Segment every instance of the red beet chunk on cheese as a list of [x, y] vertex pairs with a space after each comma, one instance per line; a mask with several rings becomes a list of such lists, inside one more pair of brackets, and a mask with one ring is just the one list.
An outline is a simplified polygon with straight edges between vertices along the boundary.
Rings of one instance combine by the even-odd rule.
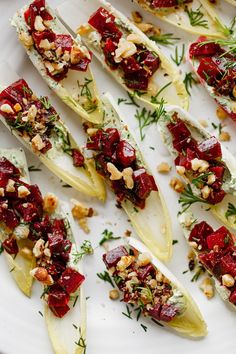
[[28, 99], [32, 94], [32, 92], [28, 85], [24, 79], [20, 79], [18, 80], [9, 86], [0, 93], [0, 99], [6, 99], [10, 101], [13, 105], [17, 103], [23, 104], [22, 101], [23, 97], [24, 98]]
[[36, 221], [39, 217], [39, 210], [38, 206], [33, 203], [27, 202], [28, 203], [18, 204], [16, 205], [16, 209], [20, 214], [25, 222], [29, 222]]
[[100, 154], [95, 157], [95, 159], [96, 169], [98, 173], [105, 177], [107, 174], [108, 173], [107, 168], [107, 162], [106, 157], [102, 154]]
[[229, 301], [234, 304], [236, 304], [236, 289], [234, 289], [231, 294], [229, 298]]
[[190, 58], [197, 57], [207, 57], [207, 56], [211, 57], [217, 54], [219, 54], [223, 52], [219, 44], [213, 43], [208, 43], [202, 44], [202, 42], [207, 42], [207, 38], [205, 37], [199, 37], [198, 41], [194, 43], [191, 44], [189, 51]]
[[56, 35], [52, 30], [48, 29], [45, 30], [41, 32], [34, 32], [32, 35], [35, 45], [39, 51], [40, 52], [44, 53], [44, 51], [39, 45], [41, 41], [46, 39], [51, 43], [56, 41]]
[[70, 297], [68, 293], [61, 287], [57, 285], [50, 287], [48, 294], [48, 298], [47, 301], [49, 306], [56, 307], [62, 307], [67, 305], [70, 299]]
[[104, 131], [103, 130], [102, 139], [102, 149], [105, 156], [112, 156], [112, 155], [116, 149], [116, 146], [117, 144], [120, 140], [120, 136], [119, 131], [115, 128], [109, 128]]
[[[115, 51], [117, 48], [117, 44], [114, 42], [109, 38], [108, 38], [105, 43], [103, 48], [103, 52], [107, 63], [112, 69], [116, 69], [117, 68], [119, 64], [115, 62], [114, 57], [115, 59]], [[124, 62], [123, 60], [121, 64]]]
[[205, 81], [206, 81], [208, 85], [212, 86], [218, 81], [216, 80], [220, 80], [222, 76], [222, 72], [215, 62], [211, 59], [213, 58], [203, 58], [201, 60], [197, 70], [198, 75]]
[[122, 256], [128, 256], [128, 252], [124, 246], [121, 246], [117, 247], [103, 255], [103, 260], [107, 268], [109, 269], [112, 267], [116, 266], [117, 262], [118, 263]]
[[73, 44], [73, 40], [71, 36], [69, 35], [61, 34], [57, 34], [54, 42], [56, 47], [56, 49], [60, 47], [62, 48], [63, 52], [66, 51], [71, 51], [71, 48]]
[[190, 234], [189, 239], [190, 242], [196, 242], [197, 244], [202, 246], [202, 250], [206, 249], [207, 244], [206, 243], [206, 237], [214, 232], [212, 227], [204, 221], [201, 222], [195, 225]]
[[[73, 70], [81, 71], [85, 72], [87, 70], [89, 63], [90, 65], [91, 60], [90, 58], [84, 57], [85, 58], [81, 58], [81, 59], [77, 64], [73, 65], [72, 65], [69, 67]], [[90, 57], [92, 57], [92, 53], [90, 51]]]
[[130, 57], [126, 59], [122, 60], [121, 65], [122, 68], [124, 72], [129, 74], [130, 73], [134, 73], [140, 71], [142, 68], [134, 57], [130, 56], [132, 57]]
[[123, 140], [121, 140], [118, 144], [116, 148], [116, 154], [117, 160], [123, 167], [127, 167], [131, 165], [136, 159], [136, 154], [135, 150], [127, 141]]
[[230, 235], [228, 230], [223, 226], [211, 234], [207, 236], [207, 245], [209, 249], [214, 249], [215, 246], [217, 246], [220, 248], [224, 248], [229, 243], [229, 239]]
[[51, 264], [46, 267], [48, 272], [53, 278], [55, 281], [59, 279], [62, 273], [65, 271], [66, 267], [62, 262], [58, 261], [53, 261], [53, 264]]
[[151, 264], [146, 265], [148, 266], [141, 267], [139, 268], [137, 272], [138, 272], [138, 277], [141, 281], [145, 280], [145, 279], [148, 275], [153, 274], [155, 273], [155, 269], [153, 265]]
[[165, 322], [169, 322], [175, 317], [177, 313], [177, 309], [172, 305], [166, 304], [164, 304], [161, 309], [160, 314], [160, 320]]
[[102, 144], [102, 140], [103, 132], [102, 130], [98, 130], [96, 133], [89, 137], [88, 141], [87, 142], [86, 147], [91, 150], [101, 150]]
[[222, 272], [224, 274], [231, 274], [234, 278], [236, 275], [236, 257], [231, 255], [232, 254], [226, 254], [221, 258]]
[[4, 249], [8, 254], [12, 254], [16, 255], [18, 252], [19, 251], [16, 239], [12, 238], [13, 237], [9, 237], [4, 241], [2, 242], [2, 246]]
[[150, 72], [149, 76], [152, 76], [159, 67], [160, 63], [160, 61], [159, 57], [152, 52], [148, 51], [146, 54], [146, 58], [144, 59], [142, 63]]
[[82, 167], [84, 164], [84, 157], [81, 152], [77, 149], [72, 149], [72, 151], [73, 165], [76, 167]]
[[190, 137], [191, 136], [191, 132], [190, 131], [187, 127], [185, 123], [179, 120], [176, 124], [170, 123], [167, 126], [174, 139], [179, 142], [184, 140]]
[[48, 235], [49, 249], [50, 247], [51, 254], [59, 254], [63, 251], [64, 247], [64, 241], [63, 234], [60, 232], [54, 231], [53, 233], [49, 234]]
[[50, 309], [54, 314], [56, 317], [61, 318], [65, 316], [66, 314], [70, 309], [71, 308], [67, 305], [60, 307], [52, 307], [51, 305]]
[[148, 310], [149, 315], [153, 318], [158, 321], [160, 320], [161, 304], [159, 303], [157, 303], [153, 308]]
[[3, 173], [9, 175], [14, 175], [15, 177], [19, 177], [20, 175], [20, 170], [13, 165], [9, 160], [4, 157], [0, 157], [0, 173]]
[[74, 293], [83, 282], [85, 279], [85, 277], [77, 271], [71, 268], [67, 268], [62, 274], [58, 282], [59, 285], [64, 289], [65, 289], [68, 294]]
[[34, 25], [36, 16], [39, 15], [44, 19], [42, 20], [49, 20], [53, 19], [53, 18], [45, 8], [45, 0], [35, 0], [24, 13], [24, 17], [26, 22], [30, 27], [33, 32], [35, 30]]
[[141, 199], [146, 199], [149, 195], [152, 190], [157, 190], [157, 188], [154, 180], [152, 176], [147, 173], [145, 169], [141, 168], [141, 169], [134, 171], [133, 178], [134, 178], [135, 186], [135, 191], [137, 196]]
[[198, 145], [198, 149], [201, 155], [201, 158], [208, 160], [212, 159], [221, 158], [222, 156], [221, 146], [219, 142], [216, 138], [216, 137], [213, 136], [208, 139], [202, 142]]
[[[226, 194], [224, 190], [213, 190], [210, 194], [208, 198], [207, 197], [207, 202], [210, 204], [214, 205], [220, 203], [224, 198]], [[213, 185], [212, 186], [213, 188]]]
[[124, 76], [126, 86], [131, 89], [142, 91], [147, 91], [148, 86], [149, 82], [147, 75], [147, 72], [144, 70], [140, 70], [140, 71], [132, 73], [125, 73], [125, 78]]

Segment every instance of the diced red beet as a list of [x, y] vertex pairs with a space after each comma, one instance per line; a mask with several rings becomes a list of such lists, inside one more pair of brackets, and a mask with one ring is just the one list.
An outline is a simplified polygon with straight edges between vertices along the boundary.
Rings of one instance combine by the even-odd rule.
[[190, 234], [189, 239], [190, 242], [196, 242], [197, 244], [202, 246], [202, 250], [206, 249], [207, 244], [206, 243], [206, 237], [214, 232], [212, 227], [204, 221], [202, 221], [194, 226]]
[[175, 124], [171, 123], [167, 125], [168, 128], [174, 139], [178, 141], [178, 142], [182, 141], [191, 136], [191, 134], [190, 130], [189, 130], [184, 122], [180, 120], [177, 120], [179, 121]]
[[[107, 63], [112, 69], [116, 69], [119, 65], [119, 64], [115, 62], [115, 51], [117, 48], [117, 44], [114, 42], [109, 38], [108, 38], [105, 43], [103, 49], [104, 55]], [[121, 64], [124, 62], [123, 60]]]
[[51, 223], [49, 217], [49, 215], [45, 215], [45, 217], [40, 221], [34, 222], [33, 227], [33, 231], [34, 229], [33, 235], [31, 235], [30, 239], [35, 240], [39, 239], [40, 238], [45, 238], [45, 235], [47, 238], [47, 234], [52, 232], [51, 227]]
[[55, 316], [60, 318], [64, 317], [66, 313], [70, 310], [70, 307], [67, 305], [66, 305], [62, 307], [49, 307], [52, 312], [53, 312]]
[[182, 166], [186, 168], [184, 169], [191, 170], [192, 166], [191, 167], [191, 162], [194, 158], [198, 157], [197, 152], [192, 150], [188, 148], [187, 147], [186, 155], [183, 155], [181, 152], [175, 160], [175, 165], [178, 166]]
[[216, 137], [213, 136], [202, 142], [198, 145], [198, 149], [201, 155], [201, 158], [207, 160], [215, 159], [217, 158], [221, 158], [222, 156], [221, 146], [219, 142]]
[[102, 142], [103, 131], [100, 128], [96, 133], [89, 137], [89, 138], [86, 145], [87, 148], [93, 150], [101, 150], [102, 144], [101, 146]]
[[209, 167], [209, 171], [213, 173], [214, 173], [214, 174], [216, 177], [216, 179], [222, 181], [224, 175], [225, 167], [223, 166], [212, 166], [214, 167]]
[[149, 72], [149, 76], [152, 76], [159, 67], [160, 65], [160, 58], [152, 52], [148, 51], [146, 57], [143, 62], [144, 67], [146, 67], [147, 68]]
[[84, 157], [80, 151], [81, 150], [76, 149], [72, 149], [72, 151], [73, 165], [76, 167], [80, 167], [84, 166]]
[[154, 180], [153, 177], [148, 174], [145, 169], [141, 168], [135, 171], [134, 170], [133, 176], [135, 184], [135, 191], [137, 196], [141, 199], [146, 199], [152, 190], [157, 190], [157, 188]]
[[18, 247], [16, 239], [10, 236], [6, 240], [2, 242], [2, 246], [7, 253], [10, 254], [14, 254], [14, 255], [18, 253], [19, 250]]
[[222, 272], [224, 274], [231, 274], [234, 278], [236, 275], [236, 259], [234, 255], [234, 257], [230, 254], [226, 254], [221, 258]]
[[124, 246], [119, 246], [109, 251], [105, 254], [103, 256], [103, 260], [107, 268], [109, 269], [112, 267], [116, 266], [117, 262], [118, 263], [122, 256], [128, 256], [128, 252]]
[[217, 81], [217, 80], [221, 79], [222, 75], [222, 71], [220, 69], [214, 62], [212, 59], [213, 58], [202, 58], [200, 62], [197, 71], [198, 75], [205, 81], [206, 81], [208, 85], [213, 86]]
[[136, 159], [136, 153], [134, 148], [125, 140], [121, 140], [117, 145], [116, 150], [116, 154], [117, 160], [123, 167], [127, 167], [131, 165]]
[[52, 285], [54, 286], [51, 286], [48, 293], [48, 297], [47, 301], [49, 306], [56, 307], [62, 307], [67, 305], [70, 299], [70, 297], [68, 293], [61, 287], [57, 285]]
[[209, 249], [214, 249], [214, 246], [218, 246], [219, 248], [223, 248], [227, 246], [227, 243], [229, 243], [229, 241], [227, 241], [230, 236], [229, 232], [226, 228], [226, 227], [223, 226], [211, 234], [207, 236], [207, 245]]
[[96, 168], [97, 172], [103, 176], [106, 176], [108, 172], [107, 169], [107, 162], [108, 162], [103, 154], [100, 154], [96, 156], [95, 159]]
[[40, 151], [40, 152], [44, 154], [49, 150], [52, 148], [52, 144], [48, 138], [44, 137], [43, 136], [42, 140], [45, 145]]
[[236, 83], [235, 76], [235, 74], [231, 72], [228, 71], [228, 74], [223, 75], [222, 79], [221, 80], [217, 82], [217, 84], [215, 88], [215, 91], [219, 94], [224, 96], [228, 96], [232, 94], [233, 89]]
[[109, 128], [104, 131], [103, 130], [102, 139], [102, 149], [105, 156], [112, 156], [116, 148], [117, 143], [120, 141], [120, 136], [119, 131], [115, 128]]
[[66, 34], [57, 34], [55, 39], [54, 41], [56, 48], [62, 48], [63, 52], [66, 51], [71, 51], [71, 48], [73, 44], [73, 40], [71, 36]]
[[140, 71], [133, 73], [125, 73], [125, 78], [124, 76], [126, 86], [131, 89], [142, 91], [147, 91], [149, 81], [147, 76], [145, 70], [140, 70]]
[[71, 268], [66, 268], [66, 269], [62, 274], [58, 282], [58, 284], [62, 286], [67, 292], [69, 294], [74, 293], [83, 282], [85, 279], [85, 277], [77, 271]]
[[160, 320], [161, 305], [160, 303], [156, 303], [154, 307], [148, 310], [149, 316], [150, 316], [154, 319], [158, 321]]
[[43, 200], [41, 192], [38, 186], [39, 185], [31, 185], [26, 187], [29, 187], [30, 193], [27, 197], [27, 201], [34, 203], [37, 205], [39, 214], [41, 214], [41, 210], [43, 207]]
[[204, 266], [205, 267], [212, 271], [216, 267], [221, 263], [220, 260], [222, 256], [223, 255], [219, 252], [211, 252], [209, 253], [200, 253], [199, 256], [199, 260]]
[[138, 277], [141, 281], [145, 280], [145, 279], [148, 275], [153, 274], [155, 273], [155, 269], [153, 265], [151, 264], [146, 265], [148, 266], [140, 267], [137, 272], [138, 273]]
[[208, 203], [214, 205], [220, 203], [224, 198], [226, 194], [227, 193], [223, 190], [213, 190], [208, 197], [207, 200]]
[[234, 289], [231, 294], [229, 298], [229, 301], [234, 304], [236, 304], [236, 289]]
[[4, 157], [0, 157], [0, 172], [6, 174], [13, 175], [19, 177], [20, 175], [20, 170], [7, 159]]
[[40, 45], [41, 40], [43, 40], [47, 39], [50, 43], [55, 42], [56, 38], [56, 34], [51, 30], [49, 29], [47, 29], [41, 32], [34, 32], [32, 35], [35, 45], [39, 51], [40, 53], [44, 53], [44, 49], [40, 48], [39, 43]]
[[5, 89], [0, 93], [0, 99], [6, 99], [10, 101], [13, 105], [17, 103], [23, 104], [22, 103], [23, 98], [27, 98], [27, 100], [30, 96], [31, 98], [32, 92], [28, 85], [24, 79], [20, 79], [13, 83]]
[[142, 68], [134, 57], [130, 56], [132, 57], [130, 57], [126, 59], [122, 60], [121, 65], [122, 68], [124, 72], [129, 74], [130, 73], [134, 73], [140, 71]]
[[59, 254], [63, 251], [64, 247], [64, 240], [63, 235], [61, 232], [55, 231], [53, 233], [49, 234], [48, 235], [49, 249], [50, 247], [51, 254]]
[[56, 281], [60, 278], [61, 274], [65, 271], [66, 267], [63, 263], [57, 260], [52, 262], [54, 263], [46, 266], [48, 272], [53, 278]]
[[178, 312], [176, 307], [174, 305], [164, 304], [161, 309], [160, 314], [160, 320], [166, 322], [170, 322], [176, 316], [177, 312]]
[[5, 222], [6, 226], [12, 230], [17, 226], [20, 224], [19, 220], [16, 214], [13, 209], [4, 209], [6, 210], [1, 210], [0, 213], [1, 214], [3, 215], [3, 221]]
[[66, 236], [66, 231], [65, 224], [63, 219], [54, 219], [53, 222], [53, 226], [52, 224], [53, 231], [55, 231], [62, 234], [64, 239]]
[[44, 19], [42, 20], [49, 20], [53, 19], [53, 18], [45, 8], [45, 0], [36, 0], [31, 4], [30, 4], [29, 8], [25, 11], [24, 16], [26, 22], [30, 27], [33, 32], [35, 30], [34, 25], [36, 16], [39, 15]]
[[83, 71], [83, 72], [87, 71], [88, 65], [89, 65], [91, 61], [92, 54], [90, 51], [90, 58], [87, 57], [80, 58], [82, 59], [76, 64], [70, 66], [70, 69], [79, 71]]
[[216, 54], [219, 54], [223, 52], [219, 44], [215, 43], [208, 43], [202, 44], [202, 42], [207, 42], [207, 38], [203, 36], [201, 37], [199, 37], [199, 38], [196, 42], [192, 43], [189, 49], [189, 52], [190, 58], [197, 57], [211, 57]]
[[30, 222], [35, 221], [39, 218], [40, 214], [39, 213], [39, 209], [36, 204], [28, 202], [24, 203], [20, 203], [16, 205], [16, 209], [20, 214], [25, 222]]

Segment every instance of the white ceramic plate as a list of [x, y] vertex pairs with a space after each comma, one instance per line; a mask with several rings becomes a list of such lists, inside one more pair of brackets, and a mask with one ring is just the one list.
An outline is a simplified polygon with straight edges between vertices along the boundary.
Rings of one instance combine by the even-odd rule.
[[[217, 295], [209, 302], [200, 291], [197, 283], [191, 283], [192, 273], [181, 274], [187, 269], [187, 258], [188, 250], [176, 218], [178, 203], [176, 193], [169, 188], [169, 181], [174, 173], [174, 167], [173, 172], [166, 176], [157, 174], [170, 209], [173, 223], [174, 237], [178, 242], [174, 247], [174, 253], [173, 258], [169, 265], [170, 269], [189, 290], [199, 306], [208, 325], [209, 333], [206, 338], [199, 340], [191, 340], [183, 338], [142, 318], [137, 322], [135, 318], [131, 320], [121, 314], [125, 309], [125, 304], [118, 302], [112, 302], [108, 296], [110, 287], [98, 279], [95, 273], [104, 271], [104, 266], [101, 260], [104, 249], [100, 247], [96, 248], [95, 254], [85, 260], [84, 268], [87, 278], [85, 286], [86, 290], [88, 313], [88, 321], [87, 354], [152, 354], [156, 353], [169, 354], [195, 354], [199, 353], [203, 354], [229, 352], [233, 354], [236, 350], [235, 321], [235, 313], [228, 309]], [[42, 304], [40, 298], [41, 288], [35, 284], [31, 300], [23, 296], [18, 290], [10, 275], [3, 254], [0, 258], [0, 312], [1, 316], [0, 335], [0, 354], [50, 354], [52, 351], [43, 319], [38, 311], [42, 310]], [[17, 73], [24, 78], [37, 93], [49, 95], [53, 103], [75, 135], [86, 141], [82, 134], [81, 125], [78, 117], [55, 96], [49, 90], [27, 57], [23, 49], [17, 40], [14, 29], [10, 27], [9, 19], [16, 10], [24, 4], [24, 0], [0, 0], [1, 19], [0, 24], [0, 60], [6, 60]], [[31, 178], [34, 183], [38, 183], [43, 192], [52, 191], [65, 200], [75, 197], [93, 207], [98, 211], [98, 216], [92, 218], [88, 221], [92, 232], [87, 236], [78, 228], [77, 240], [90, 239], [93, 245], [97, 247], [102, 231], [106, 228], [112, 231], [117, 235], [123, 236], [126, 229], [132, 230], [125, 214], [120, 210], [116, 208], [114, 199], [110, 193], [104, 206], [93, 200], [88, 199], [71, 189], [63, 188], [61, 182], [44, 167], [40, 166], [42, 172], [31, 172]], [[191, 101], [190, 112], [198, 119], [209, 119], [209, 131], [219, 134], [210, 123], [220, 124], [215, 113], [216, 105], [208, 96], [207, 92], [198, 85], [191, 90]], [[142, 144], [143, 151], [155, 174], [156, 166], [162, 161], [172, 162], [166, 149], [162, 144], [154, 126], [146, 132], [146, 138]], [[93, 60], [93, 69], [101, 93], [108, 89], [115, 98], [126, 97], [125, 92], [106, 74], [97, 61]], [[175, 32], [175, 36], [183, 38], [178, 44], [187, 43], [196, 38], [156, 19], [150, 15], [145, 15], [145, 19], [157, 23], [166, 33]], [[139, 140], [139, 131], [134, 117], [135, 107], [124, 105], [119, 106]], [[16, 147], [20, 145], [1, 124], [0, 129], [0, 147]], [[235, 154], [236, 148], [234, 142], [236, 138], [236, 124], [227, 119], [225, 129], [231, 133], [231, 142], [225, 145]], [[235, 8], [220, 0], [219, 12], [228, 23], [235, 12]], [[112, 3], [129, 16], [131, 8], [138, 8], [127, 0], [117, 1], [113, 0]], [[39, 166], [38, 160], [26, 151], [29, 165]], [[175, 47], [163, 48], [168, 56]], [[51, 0], [50, 5], [59, 5], [62, 1]], [[215, 227], [219, 226], [217, 222], [207, 217]], [[141, 324], [147, 325], [147, 333], [142, 329]], [[190, 67], [186, 65], [184, 69], [190, 72]]]

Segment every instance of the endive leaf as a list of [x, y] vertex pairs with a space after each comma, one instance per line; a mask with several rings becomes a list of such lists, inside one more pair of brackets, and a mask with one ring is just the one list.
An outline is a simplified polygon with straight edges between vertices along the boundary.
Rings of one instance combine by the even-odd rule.
[[[194, 34], [203, 35], [207, 35], [213, 37], [225, 37], [220, 31], [218, 25], [221, 21], [219, 20], [215, 11], [212, 5], [208, 1], [202, 0], [194, 0], [189, 4], [180, 5], [177, 9], [175, 5], [175, 7], [171, 9], [170, 8], [162, 9], [161, 8], [157, 9], [152, 7], [148, 4], [146, 0], [136, 0], [134, 1], [147, 11], [150, 12], [159, 18], [169, 23], [186, 31]], [[199, 18], [199, 21], [190, 21], [191, 15], [192, 14], [194, 18]]]
[[234, 6], [236, 6], [236, 1], [234, 0], [224, 0], [226, 1], [230, 4]]
[[[162, 324], [171, 328], [183, 335], [193, 337], [199, 337], [207, 335], [207, 327], [205, 322], [200, 312], [198, 307], [191, 296], [188, 292], [176, 278], [166, 267], [163, 263], [152, 255], [152, 262], [157, 269], [168, 279], [170, 280], [172, 286], [178, 289], [183, 294], [185, 302], [186, 307], [184, 312], [180, 316], [176, 316], [172, 321], [168, 322], [161, 322]], [[132, 246], [142, 253], [150, 253], [148, 249], [140, 242], [134, 238], [130, 238], [128, 242]]]
[[[212, 213], [225, 224], [236, 230], [236, 224], [234, 218], [227, 218], [226, 214], [228, 207], [228, 203], [236, 204], [236, 160], [234, 156], [220, 143], [221, 147], [222, 155], [221, 161], [224, 165], [226, 170], [225, 174], [225, 178], [222, 185], [222, 189], [226, 192], [226, 196], [224, 197], [223, 201], [215, 205], [207, 205]], [[158, 122], [158, 129], [161, 135], [163, 141], [170, 153], [174, 159], [178, 156], [178, 152], [174, 149], [171, 134], [167, 127], [168, 123], [170, 123], [172, 115], [176, 112], [178, 116], [187, 126], [190, 130], [194, 138], [198, 141], [202, 141], [211, 137], [211, 135], [192, 117], [185, 111], [178, 107], [169, 107], [166, 114], [162, 116]], [[188, 184], [189, 182], [194, 195], [198, 196], [198, 190], [194, 184], [190, 181], [186, 175], [182, 176]]]
[[[75, 32], [81, 24], [81, 37], [85, 44], [90, 49], [105, 68], [124, 89], [137, 97], [137, 99], [153, 104], [155, 104], [155, 99], [153, 99], [163, 87], [167, 86], [158, 96], [158, 100], [164, 99], [167, 103], [180, 105], [184, 108], [188, 109], [188, 95], [180, 76], [179, 72], [159, 48], [154, 41], [151, 40], [132, 23], [120, 12], [114, 8], [107, 2], [103, 0], [87, 1], [86, 8], [81, 0], [71, 0], [64, 3], [58, 7], [59, 14], [63, 21]], [[89, 17], [101, 6], [103, 7], [113, 14], [119, 22], [119, 28], [127, 35], [131, 33], [137, 34], [142, 40], [142, 44], [149, 50], [157, 54], [160, 58], [161, 64], [150, 80], [147, 92], [143, 92], [136, 90], [130, 89], [125, 85], [122, 72], [119, 70], [112, 70], [107, 64], [102, 50], [100, 46], [100, 40], [97, 31], [87, 24]], [[83, 12], [80, 11], [81, 5], [85, 7]]]
[[[35, 67], [39, 72], [50, 88], [72, 109], [81, 117], [93, 123], [102, 123], [103, 113], [97, 91], [96, 85], [91, 71], [89, 67], [86, 72], [73, 70], [69, 70], [67, 76], [62, 80], [58, 82], [56, 81], [47, 74], [46, 68], [43, 62], [42, 57], [35, 48], [34, 46], [29, 47], [24, 47], [30, 59]], [[29, 30], [24, 18], [24, 13], [28, 8], [29, 4], [17, 12], [14, 16], [11, 23], [16, 29], [18, 36], [20, 36], [23, 32], [29, 35]], [[54, 19], [51, 23], [51, 29], [57, 34], [70, 34], [56, 16], [52, 9], [48, 6], [46, 6], [48, 12], [52, 15]], [[91, 96], [91, 101], [96, 103], [95, 109], [90, 112], [86, 107], [84, 103], [84, 98], [85, 98], [81, 92], [81, 88], [89, 82], [89, 88]], [[72, 40], [74, 40], [76, 44], [80, 44], [81, 40], [79, 35]]]
[[[30, 270], [32, 270], [35, 266], [35, 258], [27, 259], [22, 256], [20, 252], [23, 247], [28, 246], [32, 247], [30, 240], [22, 240], [17, 242], [19, 250], [19, 252], [16, 257], [13, 256], [4, 251], [10, 272], [14, 279], [17, 285], [20, 289], [26, 296], [30, 297], [33, 280], [30, 274]], [[0, 149], [0, 157], [4, 157], [11, 161], [14, 165], [20, 169], [21, 173], [21, 179], [27, 183], [30, 182], [25, 155], [22, 149]], [[5, 225], [1, 223], [0, 226], [0, 240], [3, 241], [12, 233], [12, 230], [8, 229]]]
[[[41, 153], [37, 154], [34, 151], [30, 142], [23, 138], [22, 134], [16, 129], [8, 124], [8, 120], [1, 116], [0, 119], [2, 122], [21, 143], [38, 157], [42, 163], [48, 167], [48, 169], [60, 178], [66, 183], [73, 187], [77, 190], [90, 196], [97, 197], [101, 200], [104, 201], [106, 197], [105, 187], [101, 177], [96, 172], [93, 162], [85, 158], [83, 167], [75, 167], [73, 164], [73, 158], [64, 151], [62, 145], [58, 144], [59, 134], [58, 132], [69, 139], [71, 147], [80, 150], [78, 145], [62, 119], [60, 118], [55, 122], [55, 126], [53, 128], [53, 134], [51, 134], [50, 139], [52, 146], [45, 154]], [[7, 68], [1, 67], [1, 73], [4, 69], [4, 78], [9, 69]]]

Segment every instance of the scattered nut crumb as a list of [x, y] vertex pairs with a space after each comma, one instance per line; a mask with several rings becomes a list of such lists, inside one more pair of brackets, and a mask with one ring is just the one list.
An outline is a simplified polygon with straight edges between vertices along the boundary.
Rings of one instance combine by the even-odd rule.
[[225, 142], [226, 141], [230, 141], [231, 139], [231, 137], [229, 133], [227, 132], [222, 131], [219, 136], [219, 140]]
[[141, 23], [143, 20], [143, 18], [141, 14], [137, 11], [134, 11], [130, 14], [132, 14], [132, 18], [135, 23]]
[[181, 193], [184, 191], [185, 187], [184, 183], [179, 179], [177, 177], [173, 177], [170, 181], [170, 184], [169, 184], [171, 188], [173, 188], [176, 192]]
[[115, 300], [119, 299], [120, 295], [118, 290], [114, 289], [112, 290], [110, 290], [109, 293], [109, 297], [111, 300]]
[[125, 231], [125, 236], [128, 237], [130, 237], [132, 233], [132, 231], [128, 230]]
[[75, 219], [77, 219], [80, 226], [86, 234], [90, 232], [90, 228], [88, 226], [87, 222], [87, 218], [96, 215], [96, 213], [93, 208], [88, 208], [78, 201], [74, 199], [72, 199], [73, 206], [72, 209], [72, 214]]
[[200, 287], [200, 288], [203, 292], [205, 296], [209, 299], [211, 299], [214, 295], [214, 288], [212, 283], [212, 279], [208, 277], [204, 278], [199, 287]]
[[222, 109], [223, 108], [219, 106], [216, 110], [216, 114], [218, 118], [218, 119], [223, 120], [227, 118], [228, 116], [228, 114]]
[[171, 167], [167, 162], [164, 162], [160, 163], [157, 167], [157, 171], [160, 173], [169, 173], [171, 169]]

